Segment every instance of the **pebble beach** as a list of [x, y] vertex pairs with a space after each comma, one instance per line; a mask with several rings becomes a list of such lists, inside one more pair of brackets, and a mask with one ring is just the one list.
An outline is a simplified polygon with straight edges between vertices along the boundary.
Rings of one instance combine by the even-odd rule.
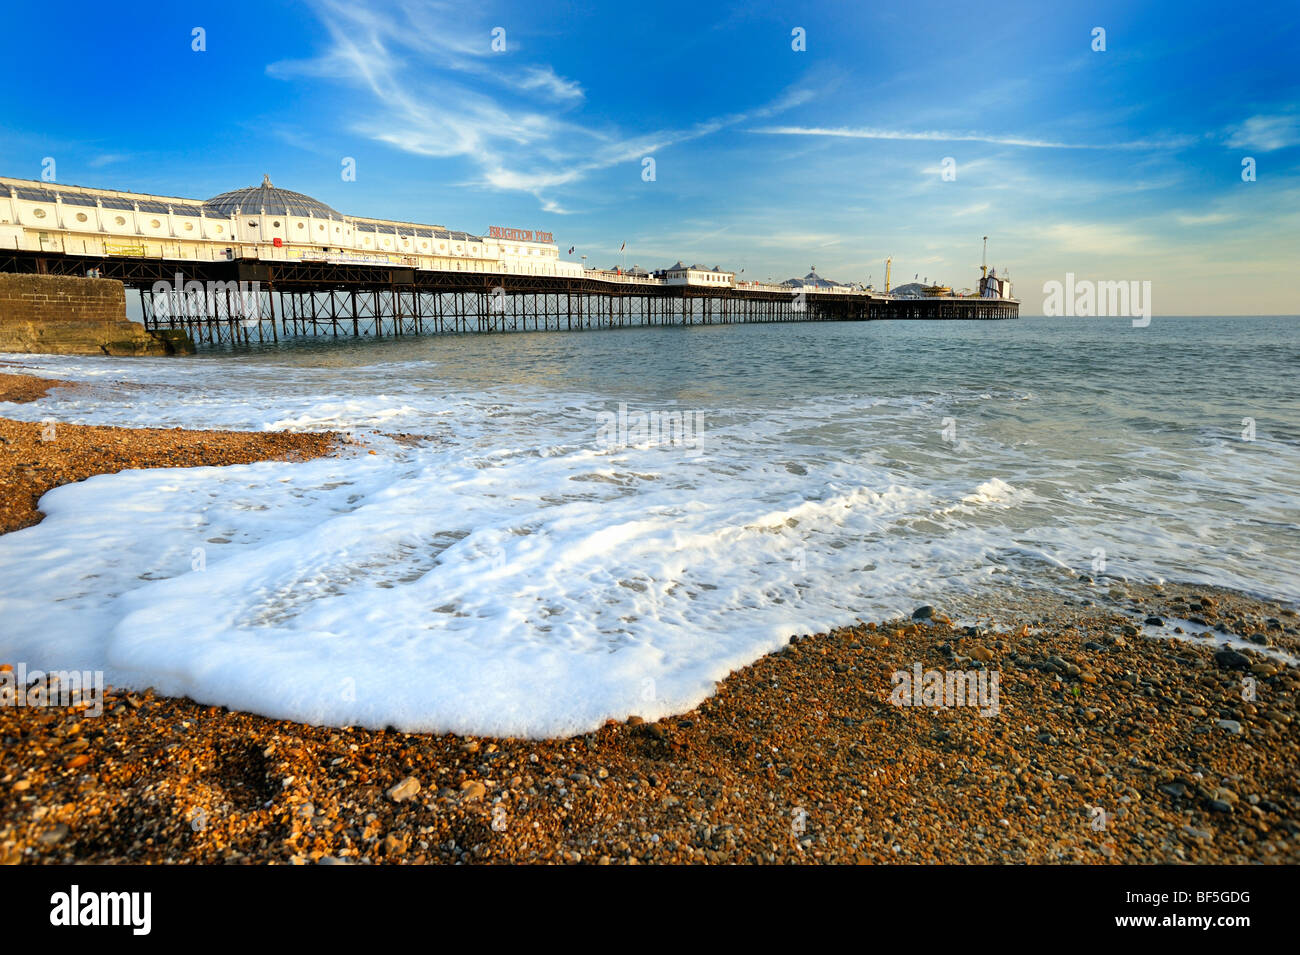
[[[576, 738], [545, 741], [434, 736], [300, 725], [143, 693], [111, 692], [99, 719], [59, 710], [0, 709], [5, 769], [0, 781], [0, 853], [7, 862], [372, 864], [389, 863], [1300, 863], [1300, 745], [1295, 726], [1296, 671], [1254, 651], [1216, 650], [1212, 639], [1149, 636], [1122, 609], [1073, 608], [1011, 628], [955, 627], [938, 619], [870, 623], [794, 639], [788, 647], [734, 674], [697, 710], [651, 724], [633, 719]], [[928, 667], [988, 665], [1001, 672], [1001, 712], [991, 719], [969, 708], [916, 710], [889, 703], [890, 674], [918, 663]], [[1186, 610], [1296, 649], [1295, 615], [1244, 597], [1167, 589], [1119, 600], [1149, 613]], [[1246, 675], [1258, 681], [1254, 703], [1240, 699]]]
[[[327, 453], [336, 441], [335, 435], [311, 433], [256, 433], [206, 430], [142, 429], [14, 421], [0, 416], [0, 477], [5, 491], [0, 497], [0, 534], [37, 524], [42, 517], [36, 505], [42, 495], [53, 488], [100, 474], [135, 468], [192, 467], [250, 463], [263, 460], [304, 460]], [[66, 382], [10, 373], [0, 373], [0, 402], [31, 402], [43, 397], [50, 388], [69, 386]]]
[[[1218, 587], [1097, 580], [1090, 599], [1067, 598], [1048, 589], [1004, 594], [997, 605], [920, 606], [910, 618], [853, 621], [824, 633], [794, 635], [785, 647], [731, 673], [699, 707], [652, 723], [634, 718], [564, 739], [526, 740], [303, 725], [134, 689], [108, 689], [101, 717], [73, 708], [0, 707], [0, 860], [11, 863], [837, 863], [1295, 863], [1300, 861], [1300, 739], [1295, 724], [1300, 621], [1289, 606]], [[1, 532], [39, 522], [38, 498], [51, 487], [126, 468], [218, 465], [330, 454], [337, 438], [323, 433], [200, 431], [58, 425], [58, 441], [41, 440], [41, 424], [0, 419]], [[1000, 698], [992, 716], [970, 706], [901, 706], [890, 700], [897, 674], [918, 669], [998, 673]], [[0, 375], [0, 401], [35, 400], [56, 382]]]

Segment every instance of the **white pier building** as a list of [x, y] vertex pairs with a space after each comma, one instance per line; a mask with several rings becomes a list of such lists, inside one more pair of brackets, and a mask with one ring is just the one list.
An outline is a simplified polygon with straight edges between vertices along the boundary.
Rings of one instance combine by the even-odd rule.
[[441, 226], [346, 215], [311, 197], [274, 186], [267, 176], [259, 186], [230, 191], [206, 200], [162, 196], [0, 177], [0, 249], [80, 256], [119, 256], [186, 261], [256, 260], [396, 265], [415, 269], [583, 278], [581, 264], [562, 260], [551, 233], [493, 227], [485, 237]]

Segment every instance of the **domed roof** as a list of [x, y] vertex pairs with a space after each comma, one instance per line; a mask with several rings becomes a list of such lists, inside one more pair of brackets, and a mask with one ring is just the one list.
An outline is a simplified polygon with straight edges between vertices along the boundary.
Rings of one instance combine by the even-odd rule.
[[206, 201], [204, 205], [209, 212], [227, 218], [239, 211], [245, 214], [257, 215], [264, 209], [269, 214], [343, 218], [340, 213], [316, 199], [299, 193], [274, 187], [268, 176], [264, 176], [261, 186], [243, 188], [221, 194]]

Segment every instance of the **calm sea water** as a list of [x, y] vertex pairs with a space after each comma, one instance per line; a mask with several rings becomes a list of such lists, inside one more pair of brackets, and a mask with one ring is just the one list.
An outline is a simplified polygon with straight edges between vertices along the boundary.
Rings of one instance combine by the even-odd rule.
[[[327, 722], [530, 735], [576, 732], [634, 712], [649, 717], [693, 707], [721, 677], [799, 632], [989, 593], [1003, 598], [1030, 584], [1079, 593], [1105, 577], [1217, 583], [1293, 601], [1300, 598], [1300, 319], [1155, 318], [1147, 329], [1112, 319], [728, 326], [301, 343], [203, 354], [187, 361], [8, 356], [26, 369], [92, 385], [0, 413], [30, 420], [226, 428], [352, 429], [360, 445], [324, 461], [110, 475], [49, 493], [42, 525], [0, 539], [1, 659], [107, 668], [114, 679], [280, 716]], [[621, 407], [627, 422], [677, 412], [703, 429], [689, 436], [609, 433]]]

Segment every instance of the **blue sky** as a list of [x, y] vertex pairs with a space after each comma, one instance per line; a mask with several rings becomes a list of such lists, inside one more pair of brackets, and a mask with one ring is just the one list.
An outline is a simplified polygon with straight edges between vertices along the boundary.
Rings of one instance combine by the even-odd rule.
[[[1150, 280], [1155, 314], [1300, 314], [1300, 4], [1228, 6], [1190, 3], [1112, 4], [771, 4], [361, 3], [266, 0], [178, 5], [63, 3], [13, 5], [1, 34], [0, 174], [39, 179], [42, 159], [53, 156], [60, 182], [204, 197], [270, 178], [346, 212], [437, 223], [477, 232], [494, 225], [544, 229], [606, 267], [626, 240], [628, 262], [655, 269], [679, 258], [745, 270], [745, 278], [783, 279], [814, 266], [826, 277], [882, 284], [885, 256], [893, 255], [895, 284], [920, 276], [962, 288], [977, 281], [981, 236], [989, 234], [991, 263], [1008, 268], [1030, 315], [1041, 306], [1043, 283], [1069, 273], [1101, 280]], [[1256, 182], [1241, 180], [1245, 157], [1256, 160]], [[206, 51], [191, 50], [194, 27], [205, 29]], [[1106, 51], [1092, 50], [1094, 27], [1105, 28]], [[356, 160], [356, 181], [340, 176], [345, 156]], [[505, 52], [491, 49], [495, 27], [505, 29]], [[805, 30], [806, 50], [791, 49], [794, 28]], [[655, 181], [643, 180], [644, 157], [655, 159]], [[944, 159], [955, 162], [956, 179], [943, 179]]]

